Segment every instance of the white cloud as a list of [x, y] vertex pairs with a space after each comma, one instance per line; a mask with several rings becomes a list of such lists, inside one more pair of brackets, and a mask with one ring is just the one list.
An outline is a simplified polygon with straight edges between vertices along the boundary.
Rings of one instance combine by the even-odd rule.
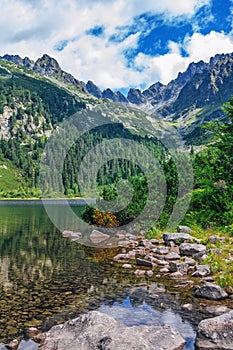
[[[139, 52], [130, 68], [124, 54], [124, 50], [137, 49], [139, 39], [154, 27], [149, 28], [142, 20], [137, 22], [137, 33], [128, 36], [120, 42], [113, 42], [108, 39], [113, 35], [121, 35], [127, 29], [118, 29], [122, 27], [128, 27], [132, 24], [136, 17], [146, 12], [153, 14], [164, 14], [169, 21], [181, 16], [189, 20], [201, 6], [210, 4], [211, 0], [121, 0], [40, 0], [36, 1], [22, 0], [0, 0], [1, 9], [0, 16], [0, 27], [1, 35], [0, 40], [1, 54], [7, 53], [18, 54], [22, 56], [28, 56], [35, 59], [45, 53], [57, 58], [63, 69], [70, 72], [79, 79], [86, 81], [90, 79], [103, 88], [110, 87], [114, 89], [132, 86], [138, 87], [145, 84], [149, 85], [159, 80], [165, 84], [176, 77], [179, 71], [185, 70], [191, 61], [207, 60], [216, 53], [229, 52], [233, 51], [233, 43], [230, 37], [222, 33], [212, 32], [206, 36], [196, 33], [190, 37], [186, 37], [183, 43], [169, 42], [169, 52], [165, 55], [153, 57]], [[104, 26], [104, 31], [101, 37], [89, 36], [86, 31], [96, 26]], [[61, 53], [54, 50], [55, 45], [62, 40], [69, 40], [67, 45]], [[182, 57], [181, 50], [182, 45], [189, 57]]]

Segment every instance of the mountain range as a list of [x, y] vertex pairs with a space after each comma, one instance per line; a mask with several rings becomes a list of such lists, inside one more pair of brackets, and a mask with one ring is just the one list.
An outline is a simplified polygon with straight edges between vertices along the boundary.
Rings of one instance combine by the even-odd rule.
[[233, 94], [233, 53], [227, 54], [219, 54], [211, 58], [208, 63], [202, 61], [190, 64], [185, 72], [178, 74], [177, 78], [165, 85], [159, 82], [157, 82], [143, 91], [131, 88], [126, 97], [119, 91], [115, 92], [108, 88], [103, 91], [90, 80], [86, 84], [61, 69], [57, 61], [49, 55], [45, 54], [35, 62], [27, 57], [23, 58], [17, 55], [5, 55], [0, 57], [0, 61], [9, 61], [19, 66], [23, 66], [32, 70], [39, 75], [53, 79], [58, 82], [74, 88], [84, 93], [90, 94], [99, 99], [108, 99], [112, 101], [120, 103], [128, 107], [133, 107], [141, 110], [150, 115], [155, 119], [170, 122], [173, 126], [177, 127], [184, 139], [191, 140], [187, 142], [199, 143], [202, 139], [203, 130], [201, 126], [203, 123], [217, 119], [225, 120], [225, 115], [222, 109], [223, 104], [228, 101]]

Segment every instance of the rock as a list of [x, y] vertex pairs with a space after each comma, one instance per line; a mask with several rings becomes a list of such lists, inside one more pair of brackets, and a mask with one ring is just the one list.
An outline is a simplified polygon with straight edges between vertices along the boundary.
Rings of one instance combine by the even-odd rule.
[[132, 259], [130, 260], [135, 259], [136, 253], [133, 251], [129, 251], [127, 254], [129, 259]]
[[178, 226], [178, 232], [183, 233], [192, 233], [193, 232], [191, 228], [187, 226], [180, 226], [182, 225]]
[[170, 265], [170, 272], [177, 272], [177, 271], [183, 274], [187, 274], [189, 267], [189, 265], [188, 264], [183, 262], [184, 263], [180, 262], [171, 262]]
[[174, 252], [171, 252], [167, 254], [164, 258], [166, 260], [176, 260], [180, 259], [180, 255], [178, 253]]
[[82, 234], [83, 233], [77, 232], [76, 232], [65, 230], [64, 232], [63, 230], [62, 236], [66, 238], [78, 239], [81, 238]]
[[152, 238], [154, 239], [150, 239], [149, 242], [154, 245], [156, 245], [160, 244], [160, 241], [158, 239]]
[[178, 271], [171, 273], [170, 277], [171, 276], [173, 278], [178, 279], [183, 277], [183, 274], [179, 271]]
[[71, 350], [121, 350], [125, 349], [130, 350], [142, 349], [153, 350], [182, 350], [185, 343], [183, 338], [177, 331], [166, 325], [161, 327], [151, 326], [138, 326], [128, 327], [111, 317], [96, 311], [92, 311], [77, 318], [71, 321], [66, 322], [62, 325], [52, 327], [50, 331], [46, 333], [46, 338], [39, 350], [62, 350], [66, 349]]
[[167, 273], [170, 272], [169, 268], [168, 267], [164, 267], [160, 269], [159, 272], [163, 273]]
[[34, 341], [37, 343], [42, 343], [45, 339], [45, 333], [39, 333], [39, 334], [34, 336], [33, 338], [33, 342]]
[[150, 277], [152, 277], [154, 273], [152, 270], [150, 270], [145, 273]]
[[228, 297], [228, 295], [224, 289], [223, 289], [219, 286], [212, 283], [206, 283], [205, 285], [201, 286], [193, 286], [192, 289], [194, 292], [194, 296], [206, 299], [215, 300], [219, 300], [224, 299]]
[[232, 311], [213, 318], [206, 319], [200, 322], [198, 326], [195, 347], [198, 350], [233, 350], [233, 311]]
[[164, 246], [160, 246], [158, 247], [153, 249], [153, 252], [157, 254], [164, 255], [169, 253], [169, 251], [168, 247]]
[[226, 306], [222, 305], [210, 305], [212, 306], [207, 306], [206, 309], [207, 311], [215, 316], [218, 316], [224, 314], [222, 313], [226, 313], [232, 311], [231, 309]]
[[124, 264], [123, 263], [122, 268], [128, 269], [132, 269], [132, 265], [130, 264]]
[[164, 234], [163, 235], [163, 239], [165, 243], [165, 245], [169, 246], [173, 242], [177, 244], [183, 243], [184, 242], [188, 242], [194, 239], [194, 237], [193, 237], [187, 233], [166, 233]]
[[111, 237], [107, 234], [105, 234], [97, 230], [93, 230], [91, 234], [90, 235], [90, 239], [94, 244], [98, 244], [110, 238]]
[[192, 277], [202, 277], [209, 276], [210, 274], [210, 267], [207, 265], [196, 265], [195, 267], [195, 271], [192, 275]]
[[193, 266], [197, 263], [196, 262], [193, 258], [187, 257], [185, 257], [184, 260], [184, 262], [191, 266]]
[[142, 266], [146, 267], [153, 268], [153, 263], [150, 261], [144, 259], [136, 258], [136, 263], [138, 266]]
[[11, 350], [17, 350], [19, 346], [19, 341], [17, 339], [13, 339], [15, 340], [10, 341], [7, 345], [6, 347]]
[[193, 255], [193, 259], [195, 259], [197, 261], [201, 262], [206, 258], [208, 257], [206, 253], [208, 251], [204, 251], [203, 249], [203, 251], [196, 253]]
[[127, 241], [129, 240], [122, 240], [124, 241], [119, 241], [118, 244], [119, 247], [124, 247], [126, 248], [133, 247], [137, 246], [137, 242]]
[[119, 262], [124, 262], [128, 261], [129, 257], [128, 254], [119, 254], [113, 257], [113, 259], [114, 261]]
[[208, 243], [215, 244], [218, 242], [224, 242], [225, 240], [225, 238], [220, 237], [217, 235], [212, 235], [214, 236], [210, 236], [208, 239]]
[[151, 249], [156, 248], [153, 246], [155, 245], [151, 243], [151, 241], [146, 240], [142, 240], [139, 242], [139, 246], [141, 246], [147, 249]]
[[143, 277], [145, 275], [146, 271], [145, 270], [141, 270], [137, 269], [137, 271], [136, 269], [134, 273], [135, 275], [135, 276], [139, 277]]
[[192, 311], [193, 309], [193, 305], [189, 303], [182, 305], [182, 309], [189, 311]]
[[182, 256], [192, 256], [197, 253], [204, 252], [206, 251], [206, 246], [201, 244], [191, 243], [182, 243], [179, 248], [180, 254]]
[[29, 338], [32, 338], [40, 333], [39, 329], [34, 327], [30, 327], [27, 331], [27, 334]]

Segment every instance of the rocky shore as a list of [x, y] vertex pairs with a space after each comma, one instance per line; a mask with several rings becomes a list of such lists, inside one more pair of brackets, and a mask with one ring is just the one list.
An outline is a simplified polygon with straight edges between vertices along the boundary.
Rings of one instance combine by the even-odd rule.
[[[193, 236], [190, 228], [181, 226], [178, 233], [165, 233], [161, 239], [147, 239], [143, 237], [136, 239], [134, 235], [121, 231], [117, 233], [118, 244], [119, 252], [112, 259], [112, 263], [119, 266], [130, 274], [134, 274], [139, 280], [143, 278], [159, 280], [165, 276], [172, 280], [177, 281], [177, 286], [188, 289], [195, 299], [207, 300], [214, 305], [208, 305], [208, 312], [214, 316], [203, 320], [198, 324], [195, 346], [195, 350], [233, 350], [233, 311], [231, 307], [216, 305], [216, 301], [229, 300], [228, 305], [233, 304], [233, 291], [231, 287], [224, 289], [215, 283], [212, 274], [212, 266], [203, 263], [207, 258], [209, 254], [221, 254], [221, 249], [217, 246], [225, 239], [218, 236], [209, 236], [208, 241], [213, 248], [207, 250], [207, 245]], [[185, 341], [181, 334], [168, 325], [158, 326], [140, 326], [128, 327], [111, 317], [97, 311], [93, 311], [81, 315], [75, 319], [53, 327], [45, 334], [36, 329], [29, 329], [28, 336], [39, 344], [39, 350], [62, 350], [68, 348], [82, 350], [116, 350], [120, 349], [137, 350], [141, 349], [156, 350], [180, 350], [184, 348]], [[95, 230], [91, 238], [97, 244], [112, 238], [106, 234]], [[10, 349], [14, 350], [21, 349], [18, 340], [13, 340], [6, 347], [0, 344], [0, 349]], [[81, 238], [81, 234], [64, 231], [63, 236], [75, 241]], [[193, 308], [192, 302], [181, 305], [183, 309], [192, 312]], [[229, 263], [233, 263], [233, 256], [229, 254]]]

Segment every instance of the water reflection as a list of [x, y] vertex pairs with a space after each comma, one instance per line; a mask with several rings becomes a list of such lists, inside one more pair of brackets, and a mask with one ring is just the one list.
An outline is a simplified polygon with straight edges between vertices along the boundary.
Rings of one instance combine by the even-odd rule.
[[164, 324], [168, 324], [169, 325], [181, 333], [186, 340], [186, 344], [184, 349], [189, 350], [194, 350], [195, 333], [190, 323], [183, 321], [180, 315], [169, 309], [163, 311], [154, 309], [144, 301], [143, 301], [141, 305], [134, 306], [131, 302], [130, 297], [127, 297], [122, 303], [116, 302], [111, 306], [107, 305], [102, 305], [98, 310], [108, 315], [113, 317], [128, 326], [137, 326], [141, 325], [152, 326], [160, 326]]

